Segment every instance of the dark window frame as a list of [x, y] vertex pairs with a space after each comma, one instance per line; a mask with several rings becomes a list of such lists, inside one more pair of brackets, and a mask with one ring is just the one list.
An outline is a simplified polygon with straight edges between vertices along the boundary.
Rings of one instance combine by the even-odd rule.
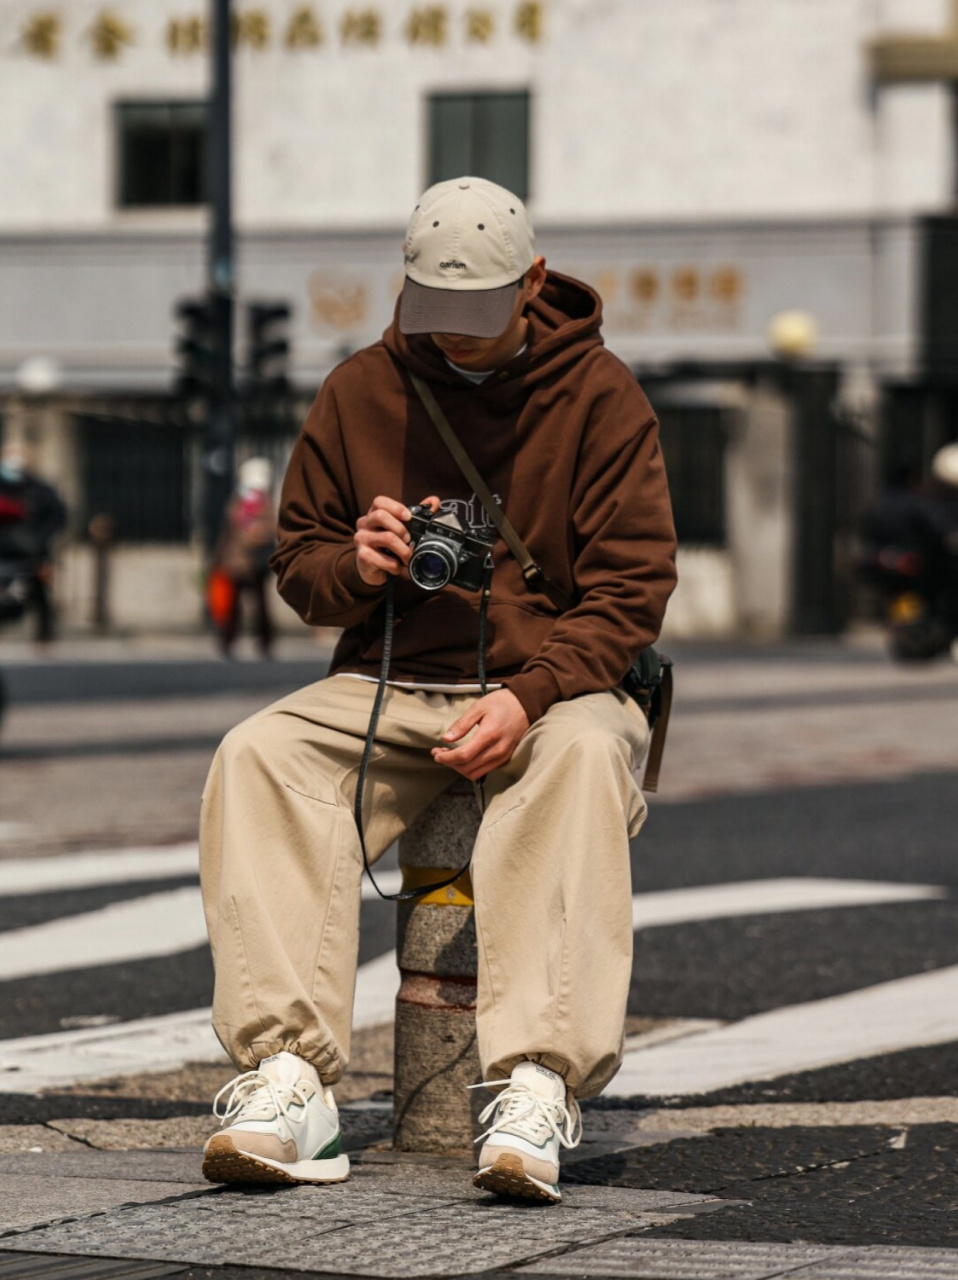
[[732, 428], [732, 415], [729, 410], [717, 406], [665, 401], [658, 405], [661, 446], [669, 482], [676, 528], [680, 545], [716, 549], [727, 549], [729, 534], [726, 485], [727, 447]]
[[[206, 160], [209, 141], [209, 103], [207, 99], [123, 98], [112, 103], [114, 150], [114, 204], [120, 210], [139, 210], [201, 208], [208, 203], [206, 188]], [[141, 121], [139, 147], [152, 140], [155, 149], [167, 146], [163, 179], [167, 192], [158, 196], [145, 192], [155, 174], [150, 174], [142, 153], [139, 159], [141, 171], [130, 163], [135, 112], [147, 116], [167, 112], [168, 122], [165, 139], [163, 129]], [[183, 117], [177, 129], [177, 116]], [[156, 136], [151, 140], [147, 136], [152, 132]]]
[[[79, 525], [86, 530], [92, 517], [106, 513], [114, 519], [116, 540], [127, 544], [186, 544], [192, 538], [193, 468], [194, 443], [188, 430], [171, 422], [81, 412], [75, 415], [82, 491]], [[163, 402], [144, 404], [144, 409], [162, 412], [167, 408]]]
[[[533, 97], [529, 89], [482, 89], [478, 90], [438, 90], [428, 93], [426, 99], [427, 172], [425, 186], [467, 173], [487, 178], [512, 191], [523, 201], [529, 201], [532, 188], [532, 153]], [[509, 171], [513, 158], [502, 163], [492, 155], [493, 139], [497, 137], [495, 113], [506, 111], [511, 104], [521, 106], [522, 139], [514, 163], [521, 172], [521, 181]], [[465, 126], [468, 137], [467, 153], [462, 160], [448, 161], [443, 157], [442, 125], [441, 113], [457, 108], [467, 111], [470, 118]]]

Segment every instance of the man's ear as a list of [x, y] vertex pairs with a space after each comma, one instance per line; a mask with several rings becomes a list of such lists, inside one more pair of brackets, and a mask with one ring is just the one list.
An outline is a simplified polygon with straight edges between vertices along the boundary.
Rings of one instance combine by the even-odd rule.
[[525, 292], [526, 302], [530, 301], [540, 293], [546, 281], [546, 259], [540, 255], [535, 258], [525, 277]]

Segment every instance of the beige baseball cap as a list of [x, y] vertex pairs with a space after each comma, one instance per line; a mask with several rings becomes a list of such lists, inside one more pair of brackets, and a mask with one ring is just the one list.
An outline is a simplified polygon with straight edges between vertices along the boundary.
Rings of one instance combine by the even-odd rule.
[[399, 327], [404, 334], [446, 333], [494, 339], [505, 330], [516, 303], [516, 287], [535, 259], [534, 235], [524, 204], [510, 191], [482, 178], [467, 176], [435, 184], [423, 194], [410, 219], [403, 248], [406, 276], [400, 302]]

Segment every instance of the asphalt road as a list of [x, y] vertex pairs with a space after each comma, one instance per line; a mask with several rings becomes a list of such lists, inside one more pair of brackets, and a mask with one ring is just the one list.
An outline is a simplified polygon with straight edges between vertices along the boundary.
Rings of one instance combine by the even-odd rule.
[[[632, 849], [634, 890], [640, 894], [795, 877], [940, 886], [952, 897], [695, 919], [637, 932], [629, 1011], [636, 1018], [735, 1020], [958, 964], [958, 793], [955, 752], [947, 756], [948, 726], [958, 722], [958, 671], [946, 664], [917, 674], [893, 670], [878, 655], [819, 646], [773, 651], [687, 650], [679, 666], [680, 690], [663, 792]], [[0, 751], [0, 857], [13, 858], [84, 849], [138, 846], [194, 839], [198, 796], [215, 743], [231, 723], [316, 675], [321, 663], [228, 664], [199, 661], [19, 665], [11, 670], [11, 707]], [[51, 1032], [84, 1020], [122, 1021], [202, 1007], [211, 997], [212, 968], [205, 945], [178, 954], [0, 980], [0, 1039]], [[187, 877], [27, 893], [0, 901], [0, 933], [35, 926], [196, 883]], [[394, 909], [370, 900], [363, 903], [361, 963], [388, 951], [394, 943]], [[958, 1053], [937, 1048], [921, 1067], [923, 1089], [953, 1089]], [[919, 1061], [907, 1051], [895, 1068], [904, 1091]], [[894, 728], [902, 707], [907, 707], [909, 735]], [[741, 747], [730, 767], [728, 737], [737, 735]]]

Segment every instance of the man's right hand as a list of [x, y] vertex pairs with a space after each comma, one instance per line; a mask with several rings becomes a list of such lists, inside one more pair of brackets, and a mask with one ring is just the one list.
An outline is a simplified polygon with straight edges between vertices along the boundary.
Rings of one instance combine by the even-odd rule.
[[[400, 575], [411, 557], [410, 537], [406, 525], [411, 513], [404, 504], [388, 497], [378, 496], [374, 500], [367, 514], [359, 518], [353, 540], [357, 550], [357, 569], [362, 580], [372, 587], [384, 585], [388, 574]], [[441, 501], [435, 496], [429, 496], [421, 504], [431, 506], [434, 511], [438, 510]]]

